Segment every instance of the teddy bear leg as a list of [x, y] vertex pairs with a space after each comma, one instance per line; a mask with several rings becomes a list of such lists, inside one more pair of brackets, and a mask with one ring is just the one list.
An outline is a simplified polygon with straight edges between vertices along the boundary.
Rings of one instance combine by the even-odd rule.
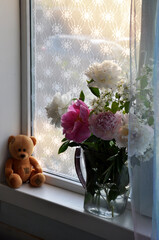
[[21, 177], [17, 174], [11, 174], [9, 177], [8, 181], [7, 181], [10, 187], [14, 188], [18, 188], [22, 185], [22, 181]]
[[45, 177], [42, 173], [38, 173], [34, 170], [33, 169], [30, 177], [30, 184], [35, 187], [40, 187], [45, 181]]

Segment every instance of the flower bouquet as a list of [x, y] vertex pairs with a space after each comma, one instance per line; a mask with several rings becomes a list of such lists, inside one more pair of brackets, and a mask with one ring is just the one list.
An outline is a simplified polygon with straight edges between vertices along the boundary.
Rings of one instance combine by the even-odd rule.
[[[66, 93], [63, 97], [58, 92], [54, 97], [53, 101], [47, 108], [48, 117], [52, 117], [52, 112], [55, 117], [55, 108], [58, 119], [61, 119], [61, 124], [65, 137], [62, 141], [62, 145], [59, 149], [59, 153], [66, 151], [68, 147], [81, 147], [85, 164], [86, 174], [86, 180], [83, 178], [80, 166], [80, 160], [81, 151], [77, 150], [75, 158], [77, 174], [86, 190], [85, 193], [84, 207], [86, 211], [105, 217], [112, 217], [117, 216], [123, 212], [126, 206], [127, 200], [129, 193], [128, 153], [128, 134], [130, 139], [130, 149], [129, 156], [134, 156], [142, 155], [149, 147], [152, 137], [152, 128], [146, 123], [143, 124], [133, 113], [129, 113], [130, 105], [134, 96], [130, 91], [130, 86], [126, 77], [119, 66], [112, 61], [106, 60], [100, 64], [96, 63], [90, 66], [85, 73], [88, 78], [87, 85], [94, 97], [89, 103], [86, 101], [84, 91], [80, 92], [79, 97], [70, 102], [70, 98]], [[133, 120], [131, 125], [128, 130], [128, 126], [130, 115]], [[53, 122], [58, 126], [57, 121], [54, 117]]]

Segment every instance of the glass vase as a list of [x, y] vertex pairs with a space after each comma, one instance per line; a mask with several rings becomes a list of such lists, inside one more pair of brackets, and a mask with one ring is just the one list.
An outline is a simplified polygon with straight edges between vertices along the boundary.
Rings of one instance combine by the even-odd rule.
[[[128, 197], [129, 193], [129, 188], [128, 186], [129, 180], [127, 167], [124, 162], [121, 164], [120, 171], [114, 172], [116, 168], [115, 162], [114, 167], [109, 173], [108, 170], [111, 167], [112, 161], [107, 161], [105, 152], [98, 152], [90, 150], [83, 150], [81, 155], [81, 149], [76, 149], [75, 158], [75, 163], [76, 171], [80, 181], [85, 189], [84, 204], [84, 209], [88, 212], [101, 217], [108, 218], [112, 218], [118, 216], [123, 213], [126, 207]], [[83, 158], [83, 168], [81, 167]]]
[[107, 218], [112, 218], [121, 215], [124, 211], [126, 207], [127, 202], [127, 198], [128, 199], [126, 194], [119, 195], [115, 200], [108, 201], [107, 196], [105, 190], [101, 189], [99, 193], [96, 193], [93, 195], [87, 191], [85, 192], [84, 203], [84, 207], [85, 211], [86, 211], [95, 215], [96, 215]]

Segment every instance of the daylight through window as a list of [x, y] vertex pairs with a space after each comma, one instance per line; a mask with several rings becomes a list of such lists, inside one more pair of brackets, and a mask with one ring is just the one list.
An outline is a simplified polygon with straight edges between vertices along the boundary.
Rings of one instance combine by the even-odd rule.
[[[32, 0], [31, 12], [32, 52], [32, 120], [32, 131], [38, 142], [35, 151], [35, 155], [43, 167], [47, 172], [65, 175], [71, 178], [76, 178], [76, 174], [74, 168], [74, 149], [70, 149], [62, 154], [58, 155], [58, 148], [60, 147], [63, 136], [62, 131], [55, 119], [52, 125], [51, 120], [47, 116], [46, 108], [56, 93], [57, 97], [66, 93], [65, 98], [69, 96], [76, 98], [82, 89], [88, 97], [90, 92], [86, 92], [86, 80], [85, 71], [91, 63], [100, 62], [107, 60], [112, 60], [120, 65], [125, 72], [129, 75], [129, 33], [130, 11], [130, 0]], [[140, 19], [138, 19], [136, 28], [140, 27]], [[139, 44], [140, 34], [137, 35], [137, 45]], [[54, 117], [59, 118], [55, 108]], [[138, 1], [138, 4], [141, 8], [141, 1]]]

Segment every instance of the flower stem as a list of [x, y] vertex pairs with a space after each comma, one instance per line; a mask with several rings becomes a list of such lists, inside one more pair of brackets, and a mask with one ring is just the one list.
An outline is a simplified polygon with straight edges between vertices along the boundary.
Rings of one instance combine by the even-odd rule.
[[114, 217], [114, 208], [111, 204], [112, 213], [112, 217]]
[[109, 208], [110, 208], [112, 213], [112, 217], [114, 217], [114, 209], [113, 205], [111, 205], [110, 201], [108, 199], [108, 193], [106, 189], [104, 189], [106, 194], [107, 200], [107, 204], [108, 202]]

